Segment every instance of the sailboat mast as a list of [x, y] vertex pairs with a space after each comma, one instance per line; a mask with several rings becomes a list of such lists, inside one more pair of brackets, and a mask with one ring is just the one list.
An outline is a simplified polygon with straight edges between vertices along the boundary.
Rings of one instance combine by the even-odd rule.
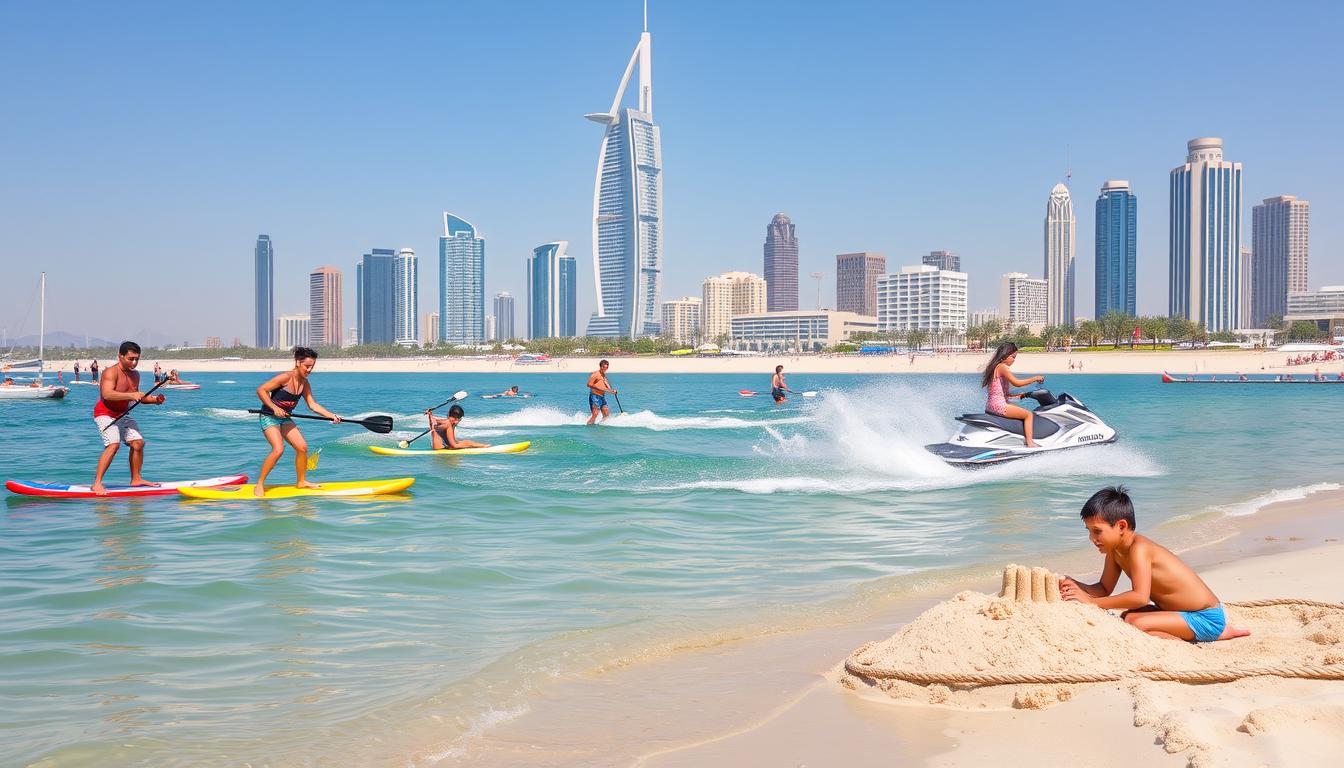
[[45, 272], [42, 271], [40, 281], [40, 314], [39, 337], [39, 365], [37, 378], [39, 386], [41, 385], [44, 366], [45, 312]]

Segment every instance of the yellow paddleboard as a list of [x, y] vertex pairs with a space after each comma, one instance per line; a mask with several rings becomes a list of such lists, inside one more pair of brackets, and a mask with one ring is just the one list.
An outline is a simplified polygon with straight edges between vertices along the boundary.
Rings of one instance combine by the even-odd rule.
[[292, 485], [268, 485], [262, 498], [254, 495], [255, 484], [249, 484], [208, 488], [194, 487], [183, 487], [178, 489], [179, 493], [189, 498], [242, 500], [259, 498], [272, 499], [317, 496], [367, 496], [397, 493], [411, 486], [416, 479], [408, 477], [401, 478], [358, 481], [322, 482], [320, 489], [297, 488]]
[[430, 448], [419, 449], [388, 447], [373, 445], [368, 447], [374, 454], [389, 456], [450, 456], [492, 454], [515, 453], [526, 451], [530, 446], [530, 441], [496, 445], [485, 448], [442, 449], [437, 450]]

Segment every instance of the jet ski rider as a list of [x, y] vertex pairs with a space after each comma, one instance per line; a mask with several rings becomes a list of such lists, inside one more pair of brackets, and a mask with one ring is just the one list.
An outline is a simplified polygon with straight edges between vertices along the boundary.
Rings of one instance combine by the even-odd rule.
[[1008, 404], [1008, 400], [1022, 398], [1022, 394], [1009, 392], [1009, 386], [1023, 387], [1036, 383], [1044, 383], [1045, 377], [1037, 375], [1025, 380], [1020, 380], [1014, 377], [1010, 369], [1016, 358], [1018, 349], [1014, 343], [1005, 341], [998, 346], [982, 375], [982, 386], [988, 388], [988, 398], [985, 409], [987, 413], [1023, 421], [1024, 425], [1023, 433], [1026, 447], [1030, 448], [1037, 447], [1032, 439], [1033, 419], [1034, 415], [1031, 410], [1015, 405]]

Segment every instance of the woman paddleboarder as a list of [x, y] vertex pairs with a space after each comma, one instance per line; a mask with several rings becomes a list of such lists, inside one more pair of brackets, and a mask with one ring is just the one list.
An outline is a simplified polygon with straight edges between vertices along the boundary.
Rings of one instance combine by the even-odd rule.
[[321, 486], [305, 481], [307, 465], [307, 443], [290, 415], [301, 397], [313, 412], [330, 419], [334, 423], [339, 423], [341, 419], [318, 404], [314, 398], [309, 377], [315, 365], [317, 354], [312, 348], [298, 346], [293, 351], [295, 364], [292, 370], [277, 375], [258, 387], [256, 392], [265, 409], [259, 416], [260, 427], [270, 446], [270, 452], [264, 461], [255, 484], [254, 495], [261, 498], [265, 493], [264, 482], [284, 451], [283, 439], [295, 449], [296, 488], [317, 488]]

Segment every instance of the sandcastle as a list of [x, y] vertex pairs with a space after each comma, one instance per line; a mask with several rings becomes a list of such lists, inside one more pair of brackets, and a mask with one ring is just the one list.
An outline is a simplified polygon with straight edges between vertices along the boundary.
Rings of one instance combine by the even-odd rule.
[[1009, 563], [1003, 571], [1002, 588], [999, 597], [1017, 602], [1040, 602], [1055, 603], [1061, 600], [1058, 575], [1043, 567], [1029, 567]]

